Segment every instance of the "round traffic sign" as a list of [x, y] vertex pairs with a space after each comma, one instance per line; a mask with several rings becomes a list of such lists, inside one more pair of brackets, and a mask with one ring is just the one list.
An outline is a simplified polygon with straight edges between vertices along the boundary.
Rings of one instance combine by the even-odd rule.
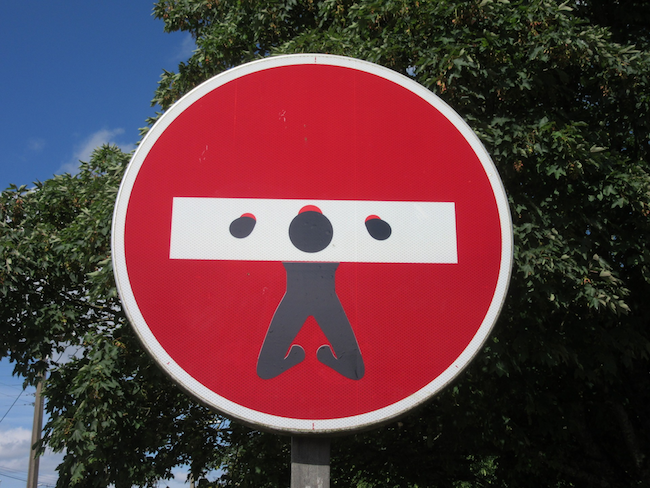
[[143, 139], [126, 172], [116, 203], [113, 227], [113, 257], [116, 280], [124, 308], [146, 348], [169, 375], [196, 398], [224, 414], [257, 427], [291, 433], [328, 433], [362, 428], [389, 421], [430, 398], [457, 375], [482, 346], [497, 317], [505, 296], [512, 261], [512, 231], [506, 196], [493, 163], [475, 134], [449, 106], [413, 80], [375, 64], [338, 56], [306, 54], [268, 58], [225, 71], [190, 92], [166, 112]]

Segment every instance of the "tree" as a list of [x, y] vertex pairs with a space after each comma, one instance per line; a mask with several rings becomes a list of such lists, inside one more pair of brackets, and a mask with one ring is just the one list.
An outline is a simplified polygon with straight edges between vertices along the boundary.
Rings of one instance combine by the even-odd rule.
[[[2, 355], [16, 362], [16, 371], [32, 383], [49, 365], [50, 373], [45, 391], [50, 418], [43, 441], [55, 450], [67, 450], [59, 471], [58, 486], [103, 486], [130, 487], [134, 483], [155, 487], [157, 479], [170, 477], [173, 466], [186, 463], [195, 464], [194, 479], [220, 462], [223, 420], [196, 404], [169, 382], [141, 349], [121, 309], [114, 282], [110, 256], [110, 234], [113, 205], [122, 175], [131, 156], [114, 147], [105, 146], [95, 151], [89, 163], [83, 163], [77, 175], [62, 175], [38, 184], [33, 189], [12, 187], [3, 192], [0, 201], [0, 251], [3, 265], [0, 269], [0, 313], [7, 329], [2, 334]], [[66, 363], [60, 361], [65, 348], [78, 349], [78, 354]]]
[[650, 40], [650, 4], [641, 0], [584, 0], [575, 2], [576, 12], [587, 18], [591, 22], [609, 28], [612, 34], [612, 38], [615, 42], [634, 44], [638, 46], [645, 46], [646, 51]]
[[[263, 56], [297, 52], [327, 52], [367, 59], [404, 73], [438, 94], [467, 120], [492, 154], [509, 196], [515, 231], [515, 261], [509, 297], [490, 341], [462, 377], [426, 407], [387, 427], [333, 441], [333, 483], [337, 486], [640, 486], [650, 483], [650, 425], [646, 412], [650, 397], [650, 312], [644, 304], [649, 293], [650, 180], [648, 162], [650, 147], [650, 54], [644, 41], [632, 48], [625, 34], [632, 21], [600, 14], [604, 2], [581, 2], [481, 0], [393, 1], [306, 0], [221, 2], [217, 0], [159, 0], [153, 10], [168, 31], [181, 30], [192, 33], [198, 49], [176, 72], [164, 72], [153, 100], [164, 110], [191, 88], [225, 69]], [[220, 483], [226, 486], [287, 486], [287, 440], [229, 423], [192, 403], [166, 381], [142, 353], [122, 315], [112, 282], [107, 235], [114, 192], [128, 156], [113, 148], [101, 148], [79, 175], [55, 178], [30, 191], [14, 188], [2, 194], [0, 248], [1, 314], [11, 326], [0, 351], [16, 360], [18, 371], [31, 377], [62, 342], [84, 344], [84, 357], [55, 367], [46, 390], [50, 420], [45, 441], [57, 449], [67, 448], [60, 485], [102, 486], [150, 485], [177, 463], [189, 462], [196, 478], [217, 465], [225, 469]], [[639, 23], [637, 40], [647, 35]]]

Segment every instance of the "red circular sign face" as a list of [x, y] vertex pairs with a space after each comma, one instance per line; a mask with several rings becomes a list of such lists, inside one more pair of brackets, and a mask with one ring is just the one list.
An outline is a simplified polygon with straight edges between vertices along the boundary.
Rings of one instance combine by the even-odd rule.
[[498, 315], [506, 291], [511, 265], [512, 234], [506, 197], [493, 164], [475, 135], [446, 104], [412, 80], [377, 65], [337, 56], [295, 55], [267, 59], [235, 68], [204, 83], [172, 107], [151, 130], [135, 154], [122, 183], [114, 216], [113, 255], [116, 278], [125, 309], [147, 349], [171, 377], [203, 402], [229, 416], [259, 427], [292, 433], [331, 432], [362, 428], [392, 419], [428, 399], [453, 378], [479, 350]]

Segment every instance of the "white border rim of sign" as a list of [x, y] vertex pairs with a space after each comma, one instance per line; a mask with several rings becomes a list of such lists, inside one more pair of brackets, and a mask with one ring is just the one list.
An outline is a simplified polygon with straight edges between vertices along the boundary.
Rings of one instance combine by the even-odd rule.
[[[142, 140], [126, 170], [116, 199], [112, 227], [112, 257], [117, 288], [127, 316], [145, 347], [171, 379], [202, 403], [214, 408], [226, 416], [259, 428], [290, 434], [323, 434], [361, 430], [390, 422], [430, 399], [448, 384], [468, 365], [484, 344], [498, 318], [506, 296], [513, 263], [513, 235], [510, 211], [505, 190], [496, 168], [487, 151], [472, 129], [457, 113], [440, 98], [410, 78], [377, 64], [348, 57], [324, 54], [294, 54], [265, 58], [232, 68], [206, 81], [186, 94], [163, 114]], [[129, 282], [124, 245], [124, 231], [129, 198], [138, 173], [147, 155], [159, 137], [180, 113], [209, 92], [235, 79], [266, 69], [304, 64], [329, 65], [360, 70], [380, 77], [398, 84], [426, 101], [443, 114], [462, 134], [480, 160], [493, 190], [498, 210], [502, 236], [501, 264], [494, 295], [485, 317], [476, 334], [461, 354], [442, 374], [413, 394], [395, 403], [377, 410], [354, 416], [330, 419], [295, 419], [263, 413], [235, 403], [215, 393], [190, 376], [170, 357], [153, 335], [139, 309]]]

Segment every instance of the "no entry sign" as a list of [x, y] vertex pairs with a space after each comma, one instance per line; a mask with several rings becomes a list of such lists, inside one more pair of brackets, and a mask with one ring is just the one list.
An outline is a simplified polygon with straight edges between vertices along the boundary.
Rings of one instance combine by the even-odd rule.
[[201, 401], [231, 417], [256, 426], [289, 433], [328, 432], [358, 429], [393, 419], [430, 398], [459, 373], [481, 347], [497, 317], [505, 295], [511, 267], [512, 233], [506, 197], [494, 166], [479, 140], [458, 115], [437, 97], [408, 78], [376, 65], [338, 56], [296, 55], [270, 58], [234, 68], [197, 87], [166, 112], [142, 141], [125, 175], [116, 204], [113, 228], [113, 259], [118, 288], [127, 313], [147, 349], [173, 379]]

